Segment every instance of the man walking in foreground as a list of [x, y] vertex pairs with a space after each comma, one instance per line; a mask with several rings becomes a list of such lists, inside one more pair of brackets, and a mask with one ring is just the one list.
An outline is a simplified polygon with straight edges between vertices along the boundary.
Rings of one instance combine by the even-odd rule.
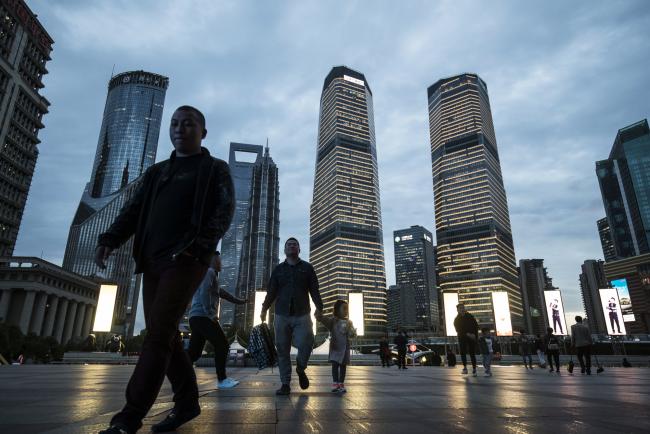
[[191, 362], [183, 348], [178, 330], [179, 322], [194, 292], [204, 277], [217, 244], [230, 225], [234, 208], [234, 189], [228, 166], [224, 161], [213, 158], [201, 144], [207, 133], [203, 114], [192, 106], [181, 106], [173, 114], [170, 125], [170, 137], [175, 149], [168, 160], [157, 163], [147, 170], [135, 195], [122, 209], [110, 228], [99, 237], [95, 258], [97, 265], [103, 269], [110, 253], [134, 235], [133, 256], [136, 263], [136, 273], [143, 273], [143, 307], [147, 332], [139, 359], [126, 388], [126, 406], [112, 418], [110, 427], [99, 434], [134, 434], [142, 425], [142, 420], [154, 403], [165, 377], [169, 378], [174, 392], [174, 407], [165, 420], [151, 427], [154, 432], [171, 431], [200, 414], [197, 383]]
[[275, 312], [274, 327], [279, 369], [282, 386], [276, 391], [277, 395], [290, 395], [291, 367], [290, 352], [292, 341], [298, 350], [296, 361], [296, 371], [301, 389], [307, 389], [309, 385], [309, 380], [305, 372], [313, 346], [314, 338], [312, 320], [310, 314], [311, 309], [309, 301], [310, 296], [316, 307], [318, 313], [322, 312], [323, 308], [317, 276], [312, 266], [308, 263], [299, 258], [300, 248], [298, 240], [292, 237], [285, 242], [285, 249], [286, 260], [280, 264], [273, 270], [264, 302], [262, 307], [261, 318], [262, 322], [266, 322], [267, 312], [275, 300]]
[[458, 314], [454, 321], [454, 326], [458, 336], [461, 358], [464, 367], [462, 373], [468, 374], [466, 354], [469, 352], [473, 370], [472, 374], [475, 378], [477, 376], [475, 351], [478, 335], [478, 324], [474, 316], [467, 312], [463, 304], [457, 304], [457, 310]]
[[590, 329], [587, 325], [583, 323], [583, 318], [580, 316], [575, 316], [576, 324], [571, 326], [571, 336], [572, 346], [575, 348], [581, 369], [581, 373], [584, 374], [591, 375], [591, 347], [593, 342]]

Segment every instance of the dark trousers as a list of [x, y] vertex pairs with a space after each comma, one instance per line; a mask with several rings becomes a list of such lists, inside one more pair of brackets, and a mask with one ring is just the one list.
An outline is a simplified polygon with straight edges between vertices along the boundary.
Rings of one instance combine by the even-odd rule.
[[190, 340], [188, 352], [190, 358], [192, 362], [197, 361], [201, 356], [206, 340], [210, 342], [214, 347], [215, 351], [215, 364], [217, 377], [220, 382], [227, 378], [226, 373], [226, 364], [229, 351], [229, 345], [226, 337], [218, 321], [214, 321], [207, 317], [201, 317], [197, 316], [190, 318], [189, 322], [192, 334]]
[[468, 352], [469, 353], [473, 369], [476, 369], [477, 362], [476, 361], [475, 349], [475, 345], [474, 341], [468, 338], [459, 338], [459, 346], [461, 357], [462, 362], [464, 367], [468, 366], [467, 365], [467, 360], [466, 356]]
[[147, 332], [140, 356], [127, 386], [125, 407], [112, 418], [111, 424], [121, 423], [134, 431], [142, 427], [142, 420], [154, 403], [166, 375], [172, 385], [175, 407], [181, 409], [198, 407], [198, 389], [195, 374], [190, 360], [183, 348], [178, 328], [179, 322], [193, 294], [207, 271], [207, 266], [189, 257], [182, 256], [176, 261], [167, 261], [154, 264], [146, 269], [143, 276], [143, 307]]
[[616, 312], [610, 312], [609, 314], [610, 324], [612, 331], [615, 332], [615, 328], [614, 325], [616, 325], [617, 332], [621, 334], [619, 320], [618, 316]]
[[582, 372], [584, 372], [586, 367], [586, 372], [591, 372], [591, 346], [585, 346], [581, 347], [577, 347], [576, 350], [577, 356]]
[[346, 371], [346, 365], [333, 361], [331, 361], [333, 382], [336, 383], [344, 383], [345, 379]]
[[553, 361], [555, 361], [556, 369], [558, 372], [560, 368], [560, 364], [559, 360], [560, 358], [559, 351], [557, 350], [547, 350], [547, 356], [549, 367], [552, 372], [553, 368]]
[[388, 351], [387, 351], [384, 349], [380, 349], [379, 354], [381, 361], [382, 367], [386, 366], [390, 366], [390, 359]]
[[398, 368], [405, 368], [406, 366], [406, 349], [398, 349]]

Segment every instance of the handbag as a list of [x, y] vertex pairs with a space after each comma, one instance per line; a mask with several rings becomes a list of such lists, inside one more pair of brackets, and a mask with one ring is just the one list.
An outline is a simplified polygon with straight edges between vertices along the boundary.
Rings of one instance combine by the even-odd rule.
[[572, 355], [571, 354], [570, 360], [568, 364], [567, 369], [570, 374], [572, 374], [574, 370], [574, 364]]

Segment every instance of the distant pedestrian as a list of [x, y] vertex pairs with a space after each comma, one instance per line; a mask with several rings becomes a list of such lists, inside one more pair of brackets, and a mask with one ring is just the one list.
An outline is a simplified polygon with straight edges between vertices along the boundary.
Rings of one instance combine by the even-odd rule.
[[381, 361], [382, 367], [390, 367], [391, 353], [387, 334], [384, 334], [380, 340], [379, 345], [379, 356]]
[[431, 357], [433, 367], [434, 366], [438, 366], [438, 367], [442, 365], [442, 359], [440, 355], [438, 354], [436, 350], [433, 350], [433, 353]]
[[483, 328], [481, 337], [479, 339], [479, 345], [480, 351], [482, 355], [482, 361], [485, 372], [485, 377], [492, 377], [491, 368], [491, 364], [494, 352], [494, 347], [495, 339], [491, 334], [489, 328]]
[[545, 353], [546, 349], [544, 341], [544, 339], [538, 334], [537, 333], [534, 343], [539, 362], [540, 368], [545, 369], [546, 367], [546, 357]]
[[622, 365], [624, 368], [628, 368], [632, 367], [631, 363], [629, 362], [627, 358], [624, 357], [622, 361]]
[[189, 314], [189, 322], [192, 333], [187, 350], [191, 360], [195, 362], [201, 357], [206, 340], [213, 344], [215, 355], [215, 365], [217, 377], [217, 389], [224, 389], [231, 388], [238, 385], [239, 381], [226, 376], [226, 364], [229, 353], [229, 343], [217, 317], [221, 297], [235, 304], [244, 304], [246, 300], [239, 299], [219, 286], [218, 274], [221, 270], [221, 254], [217, 251], [213, 257], [213, 261], [193, 297]]
[[396, 345], [398, 353], [398, 369], [408, 369], [406, 366], [406, 357], [408, 338], [405, 332], [400, 329], [398, 333], [394, 340], [394, 344]]
[[474, 316], [467, 312], [463, 304], [457, 304], [457, 310], [458, 314], [454, 321], [454, 326], [457, 332], [462, 363], [464, 367], [462, 373], [468, 374], [466, 354], [469, 353], [472, 365], [472, 374], [475, 378], [477, 376], [475, 351], [478, 335], [478, 324]]
[[525, 330], [521, 329], [520, 331], [519, 344], [519, 348], [525, 368], [532, 370], [533, 368], [532, 359], [533, 343], [526, 334]]
[[332, 366], [332, 375], [333, 379], [332, 392], [337, 393], [345, 393], [346, 389], [344, 384], [347, 366], [350, 362], [351, 338], [356, 337], [356, 331], [352, 323], [348, 318], [349, 310], [348, 303], [342, 300], [337, 300], [334, 305], [334, 316], [325, 316], [318, 310], [315, 318], [322, 323], [330, 332], [329, 361]]
[[560, 364], [559, 360], [560, 348], [560, 341], [558, 337], [554, 334], [553, 329], [549, 327], [546, 334], [545, 339], [546, 353], [549, 366], [549, 372], [553, 373], [554, 369], [553, 368], [554, 364], [552, 363], [555, 362], [556, 372], [559, 376], [560, 372]]
[[587, 325], [583, 323], [583, 318], [580, 316], [575, 316], [576, 324], [571, 326], [571, 339], [572, 345], [576, 351], [577, 356], [581, 369], [581, 373], [584, 374], [591, 375], [591, 349], [593, 342], [590, 329]]
[[447, 365], [449, 367], [455, 367], [457, 363], [456, 357], [454, 352], [450, 349], [447, 353], [446, 355]]

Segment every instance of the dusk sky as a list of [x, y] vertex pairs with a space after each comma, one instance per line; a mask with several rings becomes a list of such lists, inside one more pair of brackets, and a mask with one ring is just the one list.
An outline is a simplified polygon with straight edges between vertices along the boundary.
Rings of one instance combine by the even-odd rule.
[[477, 72], [487, 84], [509, 206], [516, 258], [543, 258], [555, 285], [562, 289], [566, 311], [582, 311], [578, 277], [584, 259], [603, 259], [595, 221], [605, 215], [594, 168], [596, 161], [607, 157], [618, 129], [650, 116], [650, 8], [647, 1], [446, 2], [342, 1], [249, 2], [245, 1], [27, 1], [55, 42], [43, 93], [52, 105], [44, 119], [39, 156], [14, 255], [37, 256], [61, 265], [69, 227], [92, 167], [111, 72], [143, 69], [170, 77], [156, 160], [167, 159], [172, 149], [167, 130], [173, 108], [185, 104], [195, 105], [206, 114], [208, 134], [205, 143], [213, 155], [227, 160], [229, 141], [262, 144], [269, 138], [270, 152], [279, 169], [281, 237], [295, 236], [302, 241], [302, 257], [309, 259], [309, 208], [312, 195], [320, 95], [324, 79], [333, 65], [345, 65], [364, 73], [373, 92], [387, 279], [387, 284], [395, 283], [392, 232], [418, 223], [435, 233], [426, 89], [438, 79], [464, 72]]

